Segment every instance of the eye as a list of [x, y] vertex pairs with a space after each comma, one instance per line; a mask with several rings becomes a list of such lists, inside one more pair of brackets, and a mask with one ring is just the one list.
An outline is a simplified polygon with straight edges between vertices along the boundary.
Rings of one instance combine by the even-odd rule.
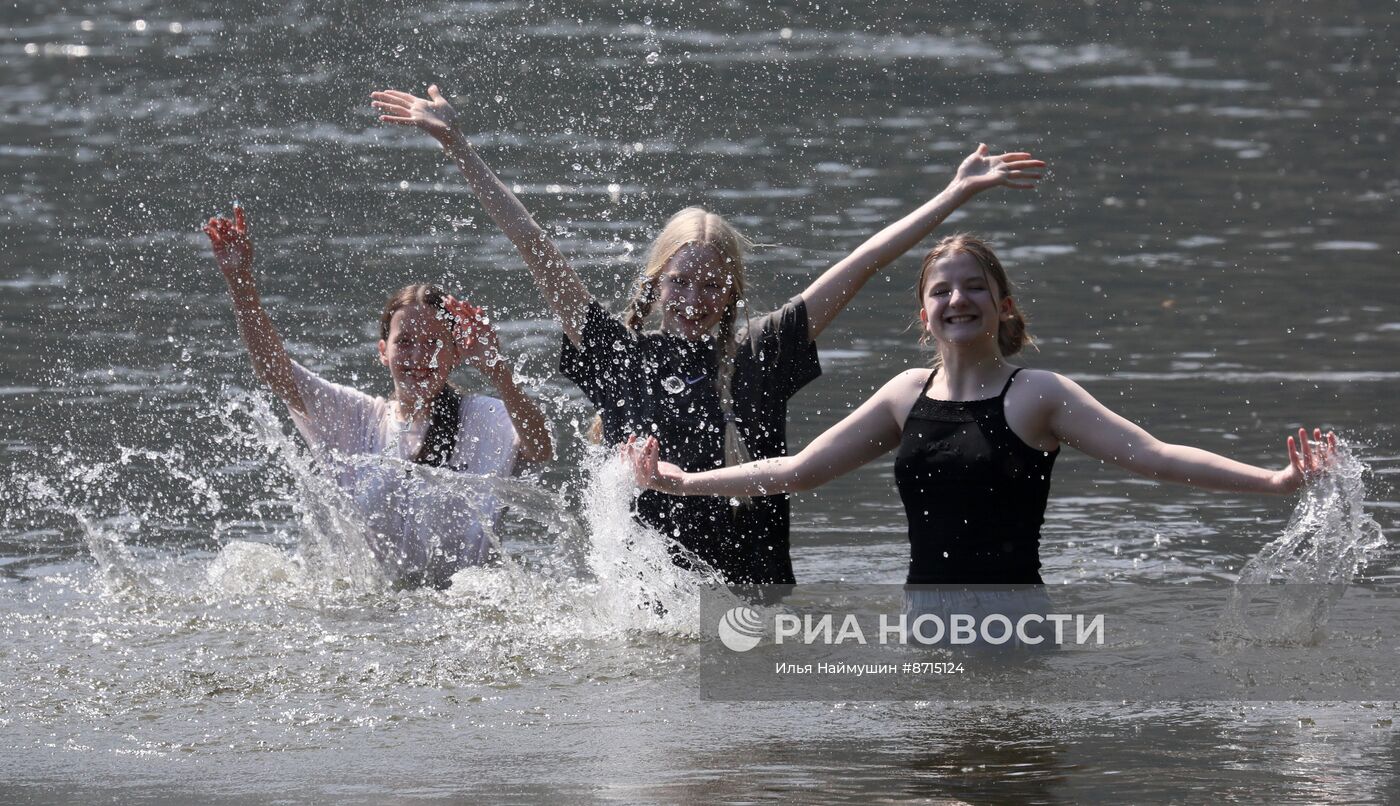
[[950, 294], [951, 290], [947, 288], [939, 287], [941, 288], [934, 288], [930, 293], [931, 296], [939, 297], [940, 296], [946, 296]]

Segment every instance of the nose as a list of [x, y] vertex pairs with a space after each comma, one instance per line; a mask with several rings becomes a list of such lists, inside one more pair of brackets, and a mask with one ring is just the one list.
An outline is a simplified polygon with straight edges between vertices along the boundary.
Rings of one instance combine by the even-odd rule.
[[693, 310], [697, 304], [697, 292], [692, 288], [679, 289], [670, 298], [670, 302], [673, 310]]

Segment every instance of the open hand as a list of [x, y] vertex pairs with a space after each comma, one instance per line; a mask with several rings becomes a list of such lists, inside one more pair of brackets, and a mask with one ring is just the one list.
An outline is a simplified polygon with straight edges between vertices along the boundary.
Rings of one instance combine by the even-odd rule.
[[380, 121], [419, 128], [440, 141], [450, 137], [457, 129], [457, 113], [434, 84], [427, 88], [428, 98], [421, 98], [408, 93], [391, 89], [372, 93], [372, 106], [381, 112]]
[[996, 186], [1005, 186], [1020, 189], [1033, 189], [1046, 165], [1044, 161], [1033, 159], [1030, 153], [1020, 152], [990, 155], [986, 144], [979, 144], [978, 148], [962, 162], [954, 179], [974, 194]]
[[228, 280], [239, 279], [251, 271], [253, 255], [253, 249], [243, 208], [235, 204], [232, 219], [217, 217], [212, 218], [203, 226], [203, 230], [210, 239], [215, 259], [220, 269]]
[[619, 458], [631, 467], [636, 485], [644, 489], [651, 489], [666, 492], [679, 492], [683, 483], [684, 473], [681, 468], [673, 464], [659, 461], [659, 443], [655, 437], [648, 437], [644, 442], [639, 442], [636, 436], [632, 435], [623, 443], [618, 445], [617, 449]]
[[1291, 435], [1287, 441], [1290, 465], [1276, 474], [1276, 483], [1281, 493], [1291, 493], [1322, 476], [1336, 465], [1338, 453], [1338, 444], [1335, 434], [1329, 431], [1325, 437], [1320, 429], [1314, 429], [1311, 442], [1308, 437], [1307, 430], [1300, 427], [1296, 439]]

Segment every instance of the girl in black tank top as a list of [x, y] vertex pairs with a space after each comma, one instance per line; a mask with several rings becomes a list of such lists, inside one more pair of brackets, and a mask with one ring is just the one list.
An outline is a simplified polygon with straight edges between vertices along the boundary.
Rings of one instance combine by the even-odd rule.
[[907, 581], [912, 584], [968, 583], [1040, 584], [1039, 539], [1050, 486], [1050, 475], [1058, 451], [1041, 451], [1026, 445], [1008, 426], [1004, 410], [1005, 397], [1021, 368], [1016, 368], [996, 397], [960, 402], [931, 399], [927, 392], [938, 372], [931, 372], [907, 417], [895, 461], [895, 480], [908, 517], [911, 560]]
[[918, 369], [902, 372], [856, 410], [798, 454], [700, 473], [688, 473], [661, 461], [655, 439], [632, 440], [619, 451], [631, 463], [639, 485], [681, 495], [747, 495], [809, 490], [898, 447], [894, 473], [908, 519], [911, 551], [909, 583], [1040, 585], [1039, 530], [1044, 518], [1053, 464], [1062, 442], [1146, 477], [1233, 492], [1290, 493], [1333, 464], [1336, 436], [1302, 431], [1288, 439], [1289, 464], [1278, 471], [1247, 465], [1200, 449], [1162, 443], [1138, 426], [1113, 413], [1067, 377], [1044, 371], [1025, 372], [1005, 361], [1031, 341], [1004, 269], [987, 244], [966, 235], [945, 238], [926, 256], [917, 288], [925, 331], [938, 345], [934, 372]]

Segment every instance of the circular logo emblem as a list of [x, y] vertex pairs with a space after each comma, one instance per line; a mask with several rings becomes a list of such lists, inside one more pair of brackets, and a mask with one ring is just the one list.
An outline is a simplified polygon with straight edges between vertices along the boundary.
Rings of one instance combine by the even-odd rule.
[[718, 625], [718, 634], [722, 643], [732, 651], [743, 652], [751, 650], [761, 642], [763, 635], [762, 617], [750, 607], [739, 606], [731, 609], [723, 616]]

